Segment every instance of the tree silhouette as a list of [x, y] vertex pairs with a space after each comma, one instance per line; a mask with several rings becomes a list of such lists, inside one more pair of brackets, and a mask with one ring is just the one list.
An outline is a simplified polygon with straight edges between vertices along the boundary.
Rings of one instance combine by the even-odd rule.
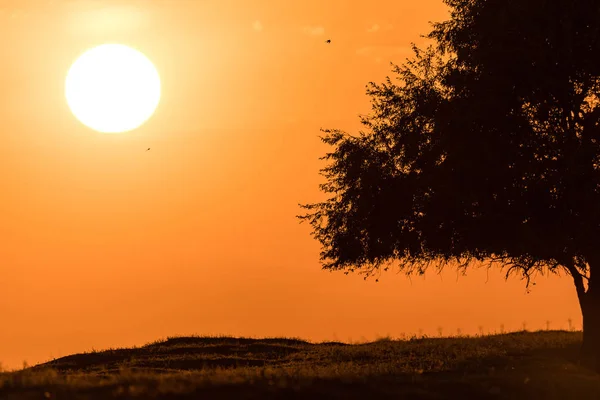
[[400, 66], [394, 66], [397, 80], [368, 85], [367, 94], [372, 97], [372, 113], [360, 120], [367, 129], [354, 136], [339, 130], [324, 130], [323, 141], [335, 149], [322, 157], [329, 163], [321, 172], [327, 181], [319, 187], [330, 197], [322, 202], [302, 205], [307, 213], [298, 217], [311, 223], [313, 236], [322, 244], [321, 260], [325, 269], [351, 271], [360, 270], [368, 275], [395, 264], [408, 275], [423, 274], [428, 267], [452, 265], [464, 270], [473, 265], [495, 266], [522, 274], [529, 286], [532, 273], [566, 273], [573, 277], [583, 316], [583, 356], [600, 371], [600, 187], [600, 2], [588, 0], [444, 0], [451, 10], [450, 19], [433, 25], [428, 37], [434, 43], [423, 49], [413, 45], [414, 56]]

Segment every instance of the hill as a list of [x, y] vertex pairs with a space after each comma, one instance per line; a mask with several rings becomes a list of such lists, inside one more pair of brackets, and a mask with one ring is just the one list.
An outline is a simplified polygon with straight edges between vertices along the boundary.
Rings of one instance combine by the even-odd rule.
[[194, 399], [198, 398], [217, 399], [401, 399], [600, 399], [600, 377], [578, 365], [576, 360], [582, 332], [540, 331], [535, 333], [521, 332], [478, 337], [426, 338], [403, 340], [383, 340], [362, 344], [324, 343], [316, 344], [297, 339], [275, 338], [258, 339], [223, 337], [175, 337], [134, 348], [112, 349], [67, 356], [19, 371], [0, 373], [0, 398], [8, 400], [49, 399]]

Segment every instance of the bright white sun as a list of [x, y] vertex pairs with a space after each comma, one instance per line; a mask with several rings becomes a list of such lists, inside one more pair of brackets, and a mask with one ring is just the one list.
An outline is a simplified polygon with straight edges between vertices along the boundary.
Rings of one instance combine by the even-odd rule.
[[90, 128], [103, 133], [118, 133], [133, 130], [141, 125], [150, 118], [159, 103], [161, 91], [160, 77], [152, 62], [140, 52], [127, 46], [118, 44], [104, 44], [88, 50], [73, 63], [67, 75], [65, 85], [65, 93], [68, 105], [78, 120]]

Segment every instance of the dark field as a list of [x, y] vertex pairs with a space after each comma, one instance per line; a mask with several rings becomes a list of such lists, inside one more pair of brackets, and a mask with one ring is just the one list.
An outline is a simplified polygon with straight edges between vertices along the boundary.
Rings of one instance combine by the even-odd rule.
[[533, 399], [600, 399], [600, 377], [578, 365], [576, 360], [582, 332], [542, 331], [536, 333], [521, 332], [480, 337], [411, 339], [403, 341], [383, 339], [373, 343], [359, 344], [326, 343], [314, 344], [300, 340], [283, 338], [259, 339], [220, 337], [178, 337], [131, 349], [116, 349], [69, 356], [19, 371], [0, 373], [0, 400], [31, 399], [276, 399]]

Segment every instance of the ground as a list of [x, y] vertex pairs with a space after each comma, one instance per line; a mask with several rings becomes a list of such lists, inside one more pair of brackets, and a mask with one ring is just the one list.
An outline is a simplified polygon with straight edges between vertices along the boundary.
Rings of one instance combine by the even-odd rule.
[[600, 399], [600, 376], [578, 365], [577, 356], [582, 337], [581, 332], [541, 331], [537, 332], [519, 332], [478, 337], [426, 338], [403, 340], [384, 339], [364, 344], [323, 343], [315, 344], [297, 339], [282, 338], [176, 337], [135, 348], [106, 350], [68, 356], [22, 370], [0, 373], [0, 400], [54, 399], [194, 399], [198, 398], [223, 399], [443, 399]]

